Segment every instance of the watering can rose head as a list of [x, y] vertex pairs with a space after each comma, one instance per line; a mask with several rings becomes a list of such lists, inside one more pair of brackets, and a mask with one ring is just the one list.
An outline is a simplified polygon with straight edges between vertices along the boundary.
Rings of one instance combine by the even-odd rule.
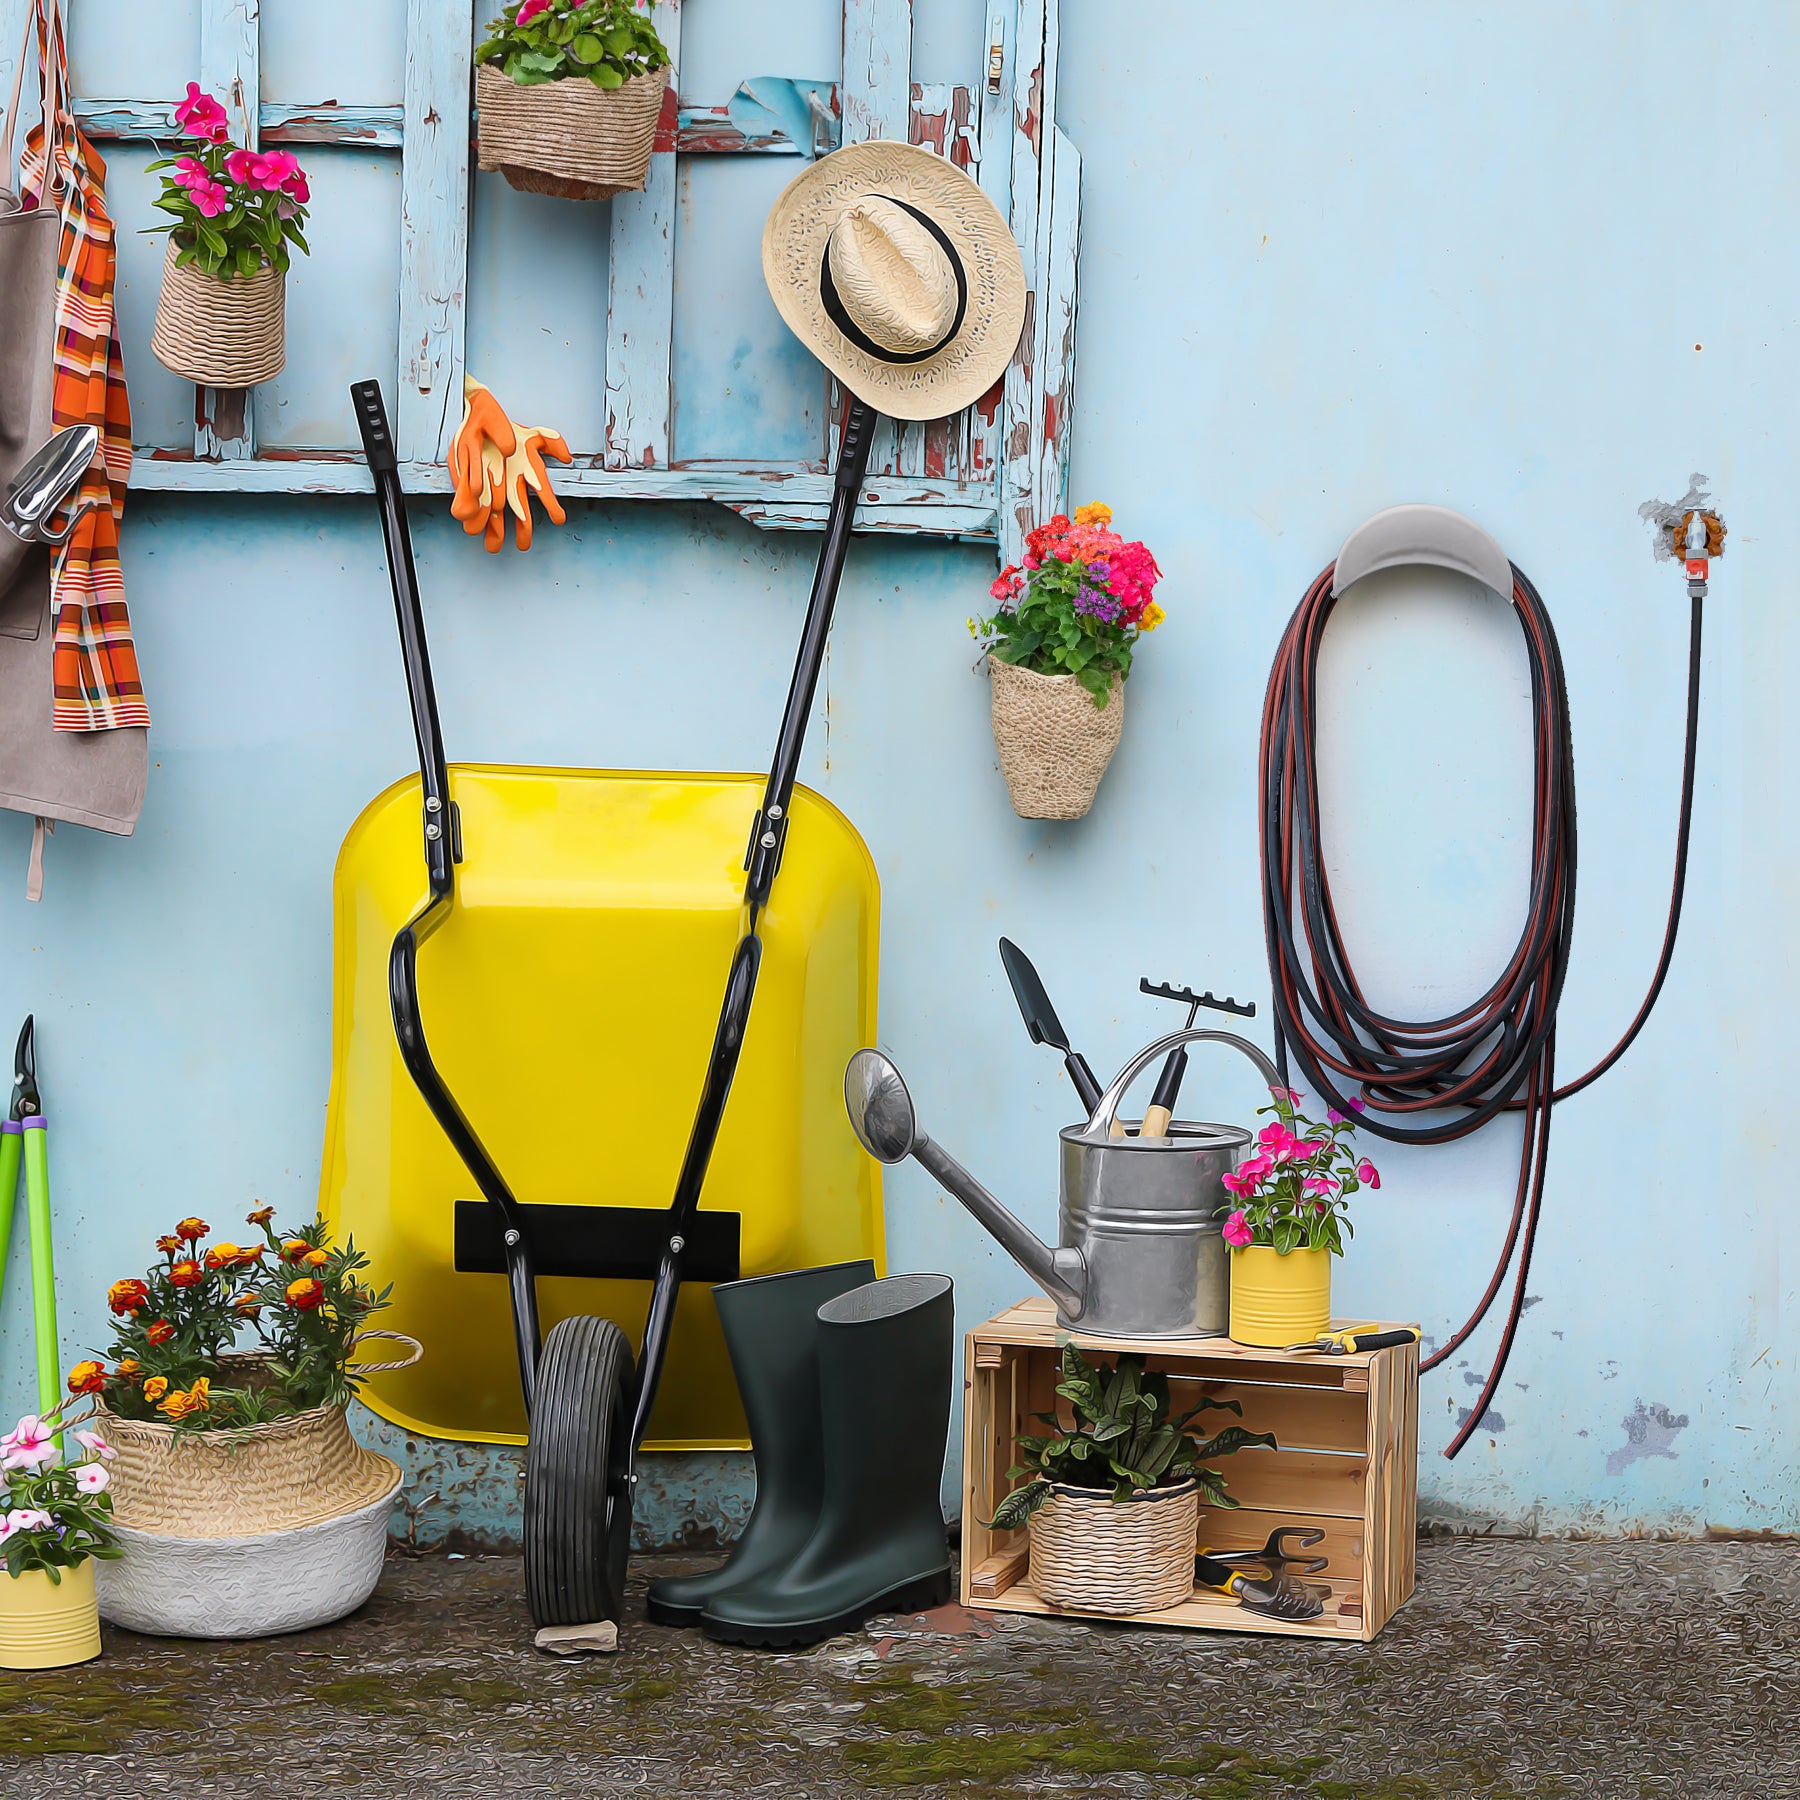
[[1059, 514], [1026, 536], [1023, 565], [1008, 565], [992, 585], [989, 596], [1000, 604], [993, 617], [969, 621], [971, 632], [991, 656], [1043, 675], [1075, 675], [1101, 708], [1108, 703], [1112, 678], [1129, 674], [1133, 645], [1166, 617], [1152, 595], [1162, 572], [1144, 543], [1127, 541], [1111, 529], [1112, 509], [1096, 501], [1077, 509], [1073, 519]]
[[[1363, 1188], [1379, 1189], [1382, 1181], [1374, 1164], [1355, 1150], [1355, 1119], [1330, 1107], [1325, 1124], [1314, 1123], [1296, 1110], [1304, 1096], [1290, 1089], [1272, 1088], [1272, 1105], [1257, 1110], [1275, 1117], [1257, 1133], [1257, 1152], [1221, 1180], [1238, 1205], [1224, 1204], [1223, 1238], [1232, 1248], [1271, 1247], [1283, 1256], [1296, 1249], [1321, 1248], [1342, 1256], [1344, 1232], [1354, 1233], [1346, 1214], [1348, 1197]], [[1365, 1109], [1360, 1097], [1347, 1102], [1356, 1113]]]
[[357, 1385], [350, 1358], [359, 1330], [389, 1300], [362, 1279], [367, 1260], [350, 1242], [335, 1247], [322, 1219], [297, 1230], [277, 1230], [272, 1207], [258, 1206], [245, 1219], [263, 1241], [247, 1244], [219, 1240], [206, 1247], [211, 1228], [199, 1217], [186, 1218], [155, 1242], [161, 1259], [144, 1277], [114, 1282], [108, 1297], [115, 1320], [110, 1359], [79, 1362], [68, 1379], [72, 1393], [95, 1397], [112, 1413], [132, 1420], [169, 1422], [185, 1430], [233, 1430], [349, 1399]]

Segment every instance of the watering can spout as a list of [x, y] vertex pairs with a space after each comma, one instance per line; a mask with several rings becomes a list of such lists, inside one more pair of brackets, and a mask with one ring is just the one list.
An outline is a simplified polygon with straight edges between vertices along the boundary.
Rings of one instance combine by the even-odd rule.
[[882, 1163], [893, 1164], [912, 1156], [955, 1197], [1054, 1302], [1064, 1320], [1078, 1320], [1086, 1306], [1087, 1262], [1079, 1248], [1050, 1249], [960, 1164], [919, 1130], [911, 1099], [898, 1068], [880, 1052], [864, 1048], [853, 1055], [845, 1074], [846, 1105], [854, 1131], [865, 1148]]

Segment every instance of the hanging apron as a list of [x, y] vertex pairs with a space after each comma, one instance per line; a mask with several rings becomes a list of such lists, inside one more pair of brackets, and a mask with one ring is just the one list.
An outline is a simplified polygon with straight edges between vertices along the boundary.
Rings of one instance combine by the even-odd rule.
[[[44, 833], [59, 819], [117, 834], [131, 834], [141, 811], [147, 775], [147, 739], [142, 721], [99, 729], [56, 729], [58, 616], [52, 605], [51, 554], [0, 529], [0, 806], [35, 819], [28, 894], [40, 897]], [[32, 25], [37, 29], [49, 178], [42, 183], [41, 204], [27, 209], [13, 187], [0, 186], [0, 486], [4, 486], [58, 426], [91, 416], [93, 407], [78, 400], [57, 417], [58, 312], [68, 304], [60, 289], [75, 273], [66, 240], [82, 247], [82, 227], [92, 210], [69, 184], [67, 146], [80, 143], [67, 98], [66, 54], [54, 0], [38, 0], [20, 56], [0, 143], [0, 180], [13, 180], [13, 144]], [[97, 464], [82, 485], [108, 502], [79, 526], [67, 549], [101, 572], [101, 586], [117, 586], [115, 493], [108, 469]], [[65, 664], [82, 637], [107, 636], [111, 602], [92, 603], [93, 577], [87, 574], [60, 608]], [[111, 711], [132, 721], [143, 720], [141, 690]], [[104, 382], [95, 398], [105, 430], [109, 396]], [[130, 657], [129, 686], [136, 680], [135, 656]], [[111, 291], [106, 292], [103, 312], [111, 317]], [[117, 618], [123, 619], [122, 589], [118, 592]]]

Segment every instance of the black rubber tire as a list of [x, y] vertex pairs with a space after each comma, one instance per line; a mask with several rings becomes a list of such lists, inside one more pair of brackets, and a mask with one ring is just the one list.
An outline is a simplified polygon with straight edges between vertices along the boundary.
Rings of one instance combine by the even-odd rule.
[[621, 1619], [632, 1523], [631, 1497], [625, 1476], [629, 1443], [633, 1355], [624, 1334], [610, 1319], [579, 1315], [561, 1321], [549, 1332], [540, 1355], [527, 1451], [524, 1534], [527, 1597], [535, 1626], [580, 1625]]

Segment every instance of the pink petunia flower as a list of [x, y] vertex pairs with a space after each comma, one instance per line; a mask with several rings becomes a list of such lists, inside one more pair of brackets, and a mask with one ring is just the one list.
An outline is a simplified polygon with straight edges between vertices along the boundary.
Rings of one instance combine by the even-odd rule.
[[189, 81], [186, 96], [175, 108], [175, 119], [186, 135], [208, 141], [223, 142], [229, 138], [227, 115], [219, 101], [201, 90], [198, 83]]
[[1221, 1231], [1226, 1243], [1235, 1248], [1247, 1247], [1254, 1242], [1254, 1232], [1248, 1222], [1244, 1211], [1240, 1209], [1230, 1213]]
[[110, 1481], [109, 1473], [102, 1464], [96, 1462], [82, 1465], [75, 1472], [75, 1485], [82, 1494], [98, 1494], [105, 1491]]
[[1367, 1158], [1360, 1160], [1356, 1167], [1357, 1179], [1362, 1185], [1375, 1190], [1380, 1190], [1381, 1182], [1378, 1170]]
[[27, 1415], [19, 1420], [13, 1432], [0, 1441], [0, 1468], [34, 1470], [56, 1459], [56, 1451], [53, 1433], [42, 1424], [36, 1415]]
[[215, 182], [195, 183], [189, 190], [190, 198], [198, 211], [205, 217], [216, 217], [226, 209], [228, 202], [228, 192], [223, 184]]
[[515, 21], [516, 26], [523, 27], [549, 7], [551, 0], [522, 0]]

